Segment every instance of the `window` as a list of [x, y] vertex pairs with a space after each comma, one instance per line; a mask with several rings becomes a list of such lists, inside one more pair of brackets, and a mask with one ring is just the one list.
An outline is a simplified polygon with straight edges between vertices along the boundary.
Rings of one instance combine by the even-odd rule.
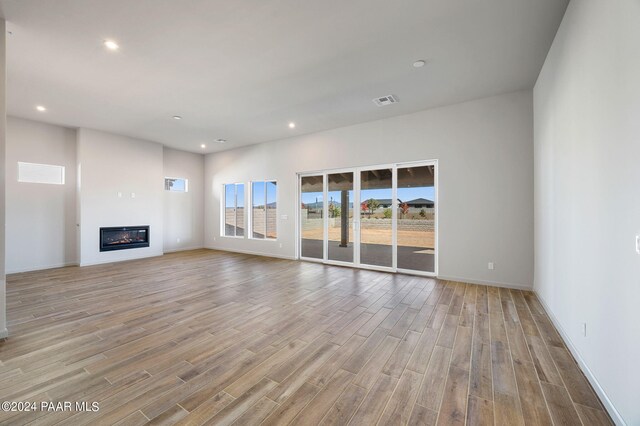
[[258, 182], [252, 182], [251, 187], [252, 206], [251, 215], [251, 234], [254, 239], [277, 239], [277, 182], [273, 181], [260, 181]]
[[64, 185], [65, 181], [65, 167], [63, 166], [39, 164], [22, 162], [18, 162], [18, 182], [27, 183], [34, 183], [49, 184]]
[[188, 179], [182, 178], [177, 178], [165, 177], [165, 190], [173, 192], [188, 192]]
[[224, 200], [223, 204], [224, 208], [223, 215], [223, 226], [222, 235], [233, 237], [244, 237], [244, 184], [240, 183], [236, 183], [234, 184], [227, 184], [223, 185], [223, 194]]

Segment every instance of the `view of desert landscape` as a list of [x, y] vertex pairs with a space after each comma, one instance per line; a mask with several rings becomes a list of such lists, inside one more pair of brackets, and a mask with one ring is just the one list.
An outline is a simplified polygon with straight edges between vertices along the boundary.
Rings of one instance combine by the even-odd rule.
[[[420, 247], [426, 249], [433, 249], [435, 242], [435, 233], [433, 229], [429, 230], [424, 226], [425, 230], [408, 230], [398, 229], [397, 234], [398, 245], [403, 246]], [[361, 231], [360, 238], [362, 243], [367, 244], [390, 244], [392, 239], [392, 233], [391, 229], [371, 228], [367, 227], [366, 221], [361, 221]], [[307, 221], [302, 231], [304, 239], [319, 240], [323, 240], [323, 232], [321, 224], [317, 225], [310, 225]], [[330, 241], [340, 241], [341, 235], [341, 230], [340, 226], [330, 226], [328, 237]], [[349, 232], [349, 243], [354, 243], [354, 236], [353, 232]], [[350, 230], [353, 229], [351, 223]]]

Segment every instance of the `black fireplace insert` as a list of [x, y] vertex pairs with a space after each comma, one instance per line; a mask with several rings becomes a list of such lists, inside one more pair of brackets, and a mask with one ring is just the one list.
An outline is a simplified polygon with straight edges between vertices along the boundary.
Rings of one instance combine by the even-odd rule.
[[100, 228], [100, 251], [110, 251], [136, 248], [149, 247], [149, 226], [130, 226], [126, 227], [104, 227]]

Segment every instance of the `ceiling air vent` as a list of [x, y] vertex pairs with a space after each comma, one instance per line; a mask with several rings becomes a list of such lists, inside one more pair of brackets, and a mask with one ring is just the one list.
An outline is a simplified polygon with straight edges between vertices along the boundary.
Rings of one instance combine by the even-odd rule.
[[389, 95], [381, 97], [374, 99], [373, 100], [373, 101], [376, 105], [380, 107], [389, 105], [394, 104], [399, 102], [397, 98], [393, 95]]

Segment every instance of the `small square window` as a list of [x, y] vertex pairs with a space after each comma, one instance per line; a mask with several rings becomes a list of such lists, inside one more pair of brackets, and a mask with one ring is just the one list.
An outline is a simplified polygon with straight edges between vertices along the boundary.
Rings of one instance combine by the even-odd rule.
[[165, 177], [165, 190], [173, 192], [188, 192], [188, 179], [182, 178], [175, 178]]

